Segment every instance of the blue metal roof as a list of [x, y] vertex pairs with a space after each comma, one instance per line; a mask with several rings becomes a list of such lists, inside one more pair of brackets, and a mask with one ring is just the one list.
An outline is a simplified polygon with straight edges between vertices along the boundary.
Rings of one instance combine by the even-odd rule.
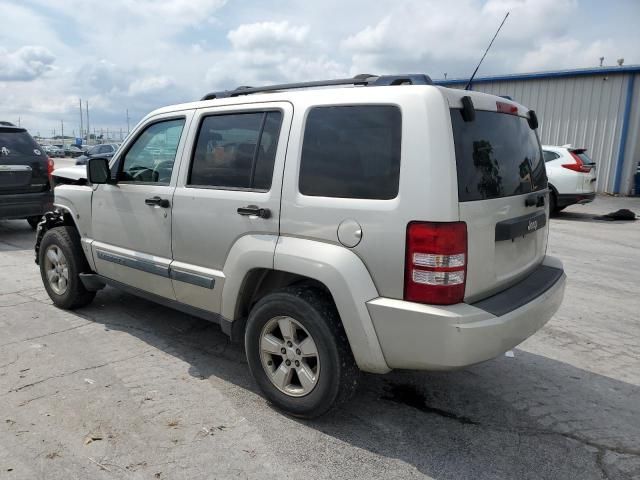
[[[512, 74], [481, 77], [477, 77], [472, 81], [474, 83], [504, 81], [516, 81], [536, 79], [540, 79], [597, 75], [607, 74], [628, 73], [640, 73], [640, 65], [628, 65], [630, 66], [610, 67], [601, 67], [578, 69], [569, 70], [547, 71], [517, 74]], [[441, 79], [433, 80], [434, 84], [439, 85], [449, 85], [466, 84], [469, 78], [455, 78], [453, 79]]]

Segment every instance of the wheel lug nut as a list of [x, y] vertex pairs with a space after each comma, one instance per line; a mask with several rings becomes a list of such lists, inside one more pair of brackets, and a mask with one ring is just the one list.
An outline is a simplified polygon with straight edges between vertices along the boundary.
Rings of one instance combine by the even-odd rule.
[[283, 348], [281, 348], [281, 352], [282, 354], [286, 354], [286, 350], [283, 346]]
[[292, 347], [293, 345], [291, 341], [288, 341], [287, 344], [288, 347]]
[[290, 366], [291, 365], [291, 361], [287, 359], [285, 362], [287, 366]]
[[272, 366], [273, 364], [273, 363], [270, 359], [267, 363], [268, 366]]
[[300, 363], [297, 359], [295, 362], [295, 366], [298, 367], [300, 366]]
[[297, 355], [301, 355], [301, 351], [300, 349], [296, 349], [296, 353]]

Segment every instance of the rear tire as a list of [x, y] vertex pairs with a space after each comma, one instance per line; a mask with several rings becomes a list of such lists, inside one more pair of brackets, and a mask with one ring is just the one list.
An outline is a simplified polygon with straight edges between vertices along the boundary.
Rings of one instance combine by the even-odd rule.
[[319, 290], [304, 286], [288, 288], [266, 295], [251, 309], [245, 333], [245, 347], [250, 370], [265, 397], [276, 407], [296, 417], [313, 418], [322, 415], [334, 407], [348, 400], [355, 392], [359, 375], [349, 344], [336, 308], [330, 296]]
[[41, 220], [42, 218], [42, 216], [32, 216], [25, 219], [27, 220], [27, 221], [33, 230], [36, 230], [38, 224]]
[[90, 268], [83, 253], [78, 232], [73, 228], [68, 226], [54, 227], [47, 231], [41, 241], [39, 253], [39, 261], [41, 276], [46, 290], [55, 305], [64, 309], [75, 309], [89, 304], [95, 296], [95, 292], [89, 291], [85, 288], [80, 279], [79, 274], [89, 272]]

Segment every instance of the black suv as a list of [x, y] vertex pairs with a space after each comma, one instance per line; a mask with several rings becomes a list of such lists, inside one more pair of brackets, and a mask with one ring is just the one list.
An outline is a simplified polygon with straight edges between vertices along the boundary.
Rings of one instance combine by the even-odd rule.
[[0, 219], [26, 219], [31, 226], [35, 229], [42, 215], [47, 211], [51, 210], [53, 202], [53, 196], [50, 184], [50, 176], [53, 170], [54, 163], [24, 128], [17, 127], [9, 122], [0, 122]]

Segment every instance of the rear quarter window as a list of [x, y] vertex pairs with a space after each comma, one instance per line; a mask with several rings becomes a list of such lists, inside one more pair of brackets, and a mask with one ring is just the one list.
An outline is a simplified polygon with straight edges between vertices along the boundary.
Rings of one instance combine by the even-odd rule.
[[401, 113], [399, 107], [387, 105], [360, 105], [356, 106], [339, 106], [317, 107], [310, 110], [306, 122], [301, 159], [299, 187], [301, 193], [310, 196], [369, 199], [392, 199], [398, 195], [401, 149]]
[[519, 195], [545, 189], [547, 185], [547, 178], [540, 144], [536, 131], [530, 128], [526, 119], [518, 116], [488, 111], [476, 111], [475, 121], [464, 122], [460, 109], [451, 109], [451, 117], [456, 157], [459, 201], [474, 201]]

